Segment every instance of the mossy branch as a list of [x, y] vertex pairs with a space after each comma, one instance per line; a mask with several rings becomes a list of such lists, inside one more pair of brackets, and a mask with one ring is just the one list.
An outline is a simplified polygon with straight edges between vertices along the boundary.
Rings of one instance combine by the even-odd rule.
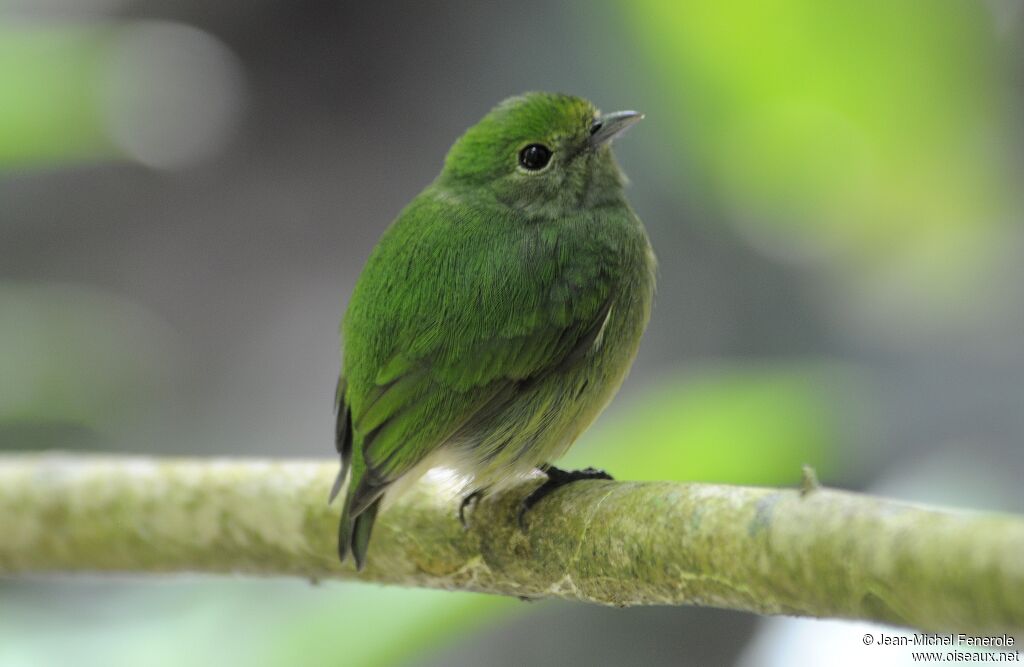
[[196, 572], [354, 579], [412, 586], [478, 591], [534, 598], [559, 597], [613, 605], [698, 604], [764, 613], [879, 620], [933, 631], [991, 633], [1024, 631], [1024, 518], [938, 510], [806, 485], [802, 491], [682, 483], [578, 482], [557, 491], [531, 510], [525, 534], [515, 525], [516, 506], [537, 482], [529, 481], [499, 496], [486, 498], [470, 512], [468, 531], [457, 520], [458, 500], [440, 476], [428, 476], [379, 517], [366, 567], [360, 575], [335, 560], [335, 533], [338, 509], [324, 503], [337, 466], [333, 461], [176, 460], [50, 455], [0, 455], [0, 575], [58, 572]]

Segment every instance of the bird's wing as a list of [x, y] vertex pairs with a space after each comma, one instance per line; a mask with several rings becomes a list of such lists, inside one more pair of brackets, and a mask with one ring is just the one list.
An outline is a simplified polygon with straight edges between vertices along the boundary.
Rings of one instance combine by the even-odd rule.
[[577, 362], [592, 346], [610, 313], [610, 282], [598, 259], [589, 263], [573, 261], [575, 250], [557, 229], [513, 225], [501, 220], [479, 220], [464, 210], [454, 214], [439, 202], [416, 205], [415, 201], [386, 235], [371, 258], [352, 298], [344, 327], [347, 389], [345, 399], [364, 471], [351, 508], [354, 515], [374, 501], [387, 485], [411, 469], [486, 407], [511, 399], [524, 384]]
[[335, 409], [336, 415], [335, 438], [336, 448], [340, 458], [340, 469], [329, 495], [328, 504], [332, 503], [340, 491], [347, 476], [349, 464], [352, 456], [353, 432], [349, 407], [345, 398], [346, 390], [346, 383], [343, 375], [338, 381], [335, 394]]

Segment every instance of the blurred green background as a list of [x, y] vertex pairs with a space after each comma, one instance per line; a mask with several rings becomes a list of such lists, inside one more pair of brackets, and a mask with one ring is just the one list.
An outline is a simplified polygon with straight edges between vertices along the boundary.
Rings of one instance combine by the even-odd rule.
[[[807, 462], [827, 484], [955, 505], [1024, 511], [1017, 479], [1024, 469], [1024, 199], [1020, 187], [1024, 173], [1024, 5], [1014, 0], [821, 0], [450, 3], [253, 0], [243, 4], [189, 0], [0, 0], [0, 450], [73, 449], [172, 455], [332, 456], [332, 391], [338, 367], [337, 322], [361, 265], [386, 224], [436, 173], [450, 143], [498, 100], [529, 89], [559, 90], [589, 97], [605, 109], [640, 108], [648, 119], [616, 147], [632, 183], [629, 196], [647, 226], [661, 264], [655, 313], [633, 372], [613, 406], [572, 451], [565, 464], [603, 466], [619, 477], [794, 486]], [[112, 580], [0, 581], [0, 665], [255, 665], [782, 664], [745, 648], [788, 641], [750, 615], [700, 609], [609, 609], [330, 582], [220, 580], [183, 577], [156, 582]]]

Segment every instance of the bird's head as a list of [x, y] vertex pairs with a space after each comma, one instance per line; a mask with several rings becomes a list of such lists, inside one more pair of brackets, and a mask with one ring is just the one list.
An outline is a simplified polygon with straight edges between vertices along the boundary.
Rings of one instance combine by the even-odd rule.
[[534, 92], [506, 99], [460, 137], [448, 153], [439, 183], [455, 189], [469, 188], [487, 195], [530, 216], [558, 215], [568, 209], [609, 204], [622, 199], [622, 187], [625, 180], [611, 153], [610, 142], [644, 116], [632, 110], [601, 115], [590, 101], [568, 95]]

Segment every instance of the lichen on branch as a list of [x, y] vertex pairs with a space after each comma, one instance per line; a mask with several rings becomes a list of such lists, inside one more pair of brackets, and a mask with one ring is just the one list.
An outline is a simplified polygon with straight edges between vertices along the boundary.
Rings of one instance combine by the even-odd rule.
[[466, 590], [532, 598], [557, 597], [611, 605], [698, 604], [762, 613], [875, 620], [933, 631], [994, 633], [1024, 631], [1024, 519], [1015, 516], [939, 510], [812, 486], [791, 490], [664, 482], [584, 481], [561, 488], [531, 510], [525, 533], [515, 522], [519, 503], [539, 482], [530, 480], [502, 494], [484, 498], [469, 512], [467, 530], [458, 521], [458, 500], [441, 475], [429, 475], [381, 514], [363, 573], [337, 561], [335, 545], [338, 508], [325, 504], [337, 464], [332, 461], [187, 460], [27, 454], [0, 456], [0, 576], [62, 572], [192, 572], [355, 579], [410, 586]]

